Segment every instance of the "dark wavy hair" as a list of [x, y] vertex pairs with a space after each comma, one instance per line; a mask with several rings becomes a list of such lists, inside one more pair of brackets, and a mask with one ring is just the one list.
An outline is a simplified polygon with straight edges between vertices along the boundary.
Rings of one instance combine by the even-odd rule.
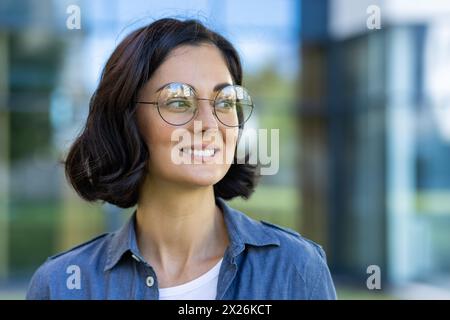
[[[124, 38], [111, 55], [102, 72], [99, 85], [90, 100], [88, 117], [85, 126], [71, 147], [64, 162], [66, 178], [80, 196], [87, 201], [101, 201], [108, 202], [122, 208], [128, 208], [137, 204], [139, 192], [139, 188], [147, 172], [146, 165], [149, 158], [149, 151], [138, 129], [135, 109], [138, 92], [162, 63], [171, 51], [181, 45], [199, 45], [205, 43], [213, 44], [221, 51], [235, 84], [242, 85], [242, 67], [238, 53], [231, 43], [221, 35], [209, 29], [197, 20], [182, 20], [165, 18], [153, 22], [132, 32]], [[253, 192], [259, 176], [259, 165], [249, 165], [247, 155], [245, 163], [237, 163], [235, 153], [235, 158], [227, 173], [214, 187], [214, 195], [227, 200], [239, 196], [247, 199]], [[240, 137], [242, 126], [239, 130]]]

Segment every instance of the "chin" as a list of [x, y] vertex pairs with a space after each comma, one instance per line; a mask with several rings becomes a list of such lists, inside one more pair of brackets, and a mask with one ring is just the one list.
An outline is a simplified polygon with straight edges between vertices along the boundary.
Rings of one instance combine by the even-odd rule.
[[178, 180], [190, 185], [197, 186], [210, 186], [215, 184], [221, 180], [225, 176], [226, 172], [222, 168], [218, 168], [214, 166], [201, 165], [194, 167], [191, 165], [187, 165], [187, 167], [181, 169], [178, 174]]

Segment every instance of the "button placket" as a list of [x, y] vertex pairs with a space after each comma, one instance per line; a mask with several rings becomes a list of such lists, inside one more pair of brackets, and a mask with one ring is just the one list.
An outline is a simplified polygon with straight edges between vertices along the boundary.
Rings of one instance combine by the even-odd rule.
[[141, 258], [134, 254], [132, 254], [132, 258], [136, 260], [137, 262], [142, 263], [143, 263], [146, 268], [148, 272], [148, 274], [146, 277], [145, 282], [146, 286], [150, 288], [154, 286], [155, 284], [155, 277], [150, 273], [152, 273], [152, 269], [150, 265], [145, 261], [141, 259]]

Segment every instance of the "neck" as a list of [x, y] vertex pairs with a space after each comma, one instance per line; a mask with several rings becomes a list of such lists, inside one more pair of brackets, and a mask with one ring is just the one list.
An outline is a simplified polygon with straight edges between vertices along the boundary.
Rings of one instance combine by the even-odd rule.
[[156, 179], [146, 179], [141, 190], [137, 208], [136, 221], [138, 246], [144, 258], [159, 269], [181, 270], [189, 264], [215, 260], [222, 256], [228, 242], [228, 238], [224, 220], [220, 210], [215, 203], [214, 191], [212, 186], [194, 188], [186, 187], [161, 180], [156, 183]]

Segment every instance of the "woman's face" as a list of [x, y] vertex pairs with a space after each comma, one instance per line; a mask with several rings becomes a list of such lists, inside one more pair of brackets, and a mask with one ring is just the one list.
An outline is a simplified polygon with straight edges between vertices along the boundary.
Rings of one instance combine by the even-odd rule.
[[[156, 105], [138, 104], [137, 109], [138, 127], [148, 147], [150, 155], [148, 166], [149, 172], [149, 179], [163, 180], [193, 186], [210, 186], [221, 180], [227, 172], [231, 162], [224, 159], [233, 159], [234, 152], [238, 135], [238, 128], [226, 127], [214, 117], [212, 102], [199, 99], [196, 117], [186, 124], [179, 126], [174, 126], [164, 121], [159, 114]], [[173, 50], [164, 62], [155, 72], [139, 93], [138, 101], [154, 102], [158, 100], [157, 90], [166, 84], [175, 82], [188, 84], [195, 89], [197, 97], [201, 98], [214, 99], [217, 92], [213, 88], [221, 84], [233, 84], [232, 77], [218, 48], [209, 44], [196, 45], [198, 46], [184, 45]], [[178, 139], [181, 135], [185, 139]]]

